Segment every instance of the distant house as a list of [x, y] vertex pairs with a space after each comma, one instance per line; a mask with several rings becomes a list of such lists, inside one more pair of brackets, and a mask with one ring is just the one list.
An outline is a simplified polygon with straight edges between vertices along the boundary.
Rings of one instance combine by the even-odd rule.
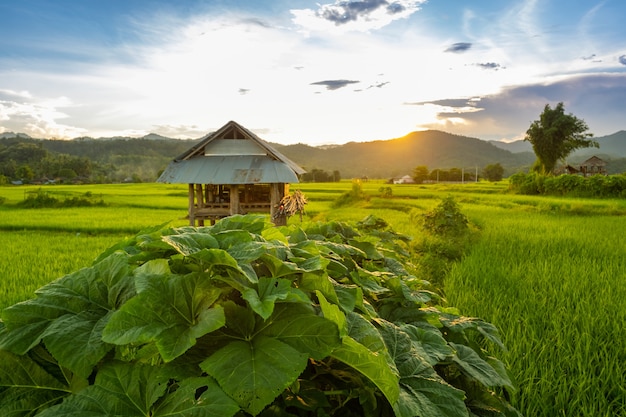
[[411, 176], [407, 175], [404, 176], [399, 178], [394, 178], [393, 181], [394, 184], [414, 184], [415, 182]]
[[577, 166], [567, 165], [564, 169], [570, 174], [576, 174], [581, 175], [585, 177], [595, 175], [607, 175], [606, 162], [597, 156], [593, 156]]
[[275, 224], [286, 224], [286, 218], [278, 216], [280, 201], [288, 191], [289, 183], [299, 183], [298, 176], [306, 171], [280, 153], [253, 133], [234, 121], [230, 121], [220, 129], [206, 136], [198, 143], [172, 161], [156, 181], [164, 183], [188, 183], [188, 213], [190, 225], [204, 225], [204, 220], [209, 220], [213, 224], [216, 220], [230, 215], [257, 212], [269, 212]]

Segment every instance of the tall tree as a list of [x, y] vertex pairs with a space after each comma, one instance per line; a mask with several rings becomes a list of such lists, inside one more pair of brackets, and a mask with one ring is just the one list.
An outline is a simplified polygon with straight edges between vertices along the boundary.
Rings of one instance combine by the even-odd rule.
[[563, 103], [559, 102], [553, 110], [548, 103], [540, 116], [539, 120], [535, 120], [530, 126], [526, 133], [524, 140], [531, 143], [537, 159], [534, 170], [548, 174], [553, 173], [557, 161], [563, 160], [576, 149], [592, 147], [600, 147], [596, 140], [589, 139], [594, 135], [587, 132], [588, 127], [585, 121], [570, 114], [565, 114]]
[[416, 183], [420, 184], [427, 180], [429, 175], [429, 172], [427, 167], [422, 165], [423, 166], [419, 166], [415, 167], [412, 173], [412, 177], [415, 182]]

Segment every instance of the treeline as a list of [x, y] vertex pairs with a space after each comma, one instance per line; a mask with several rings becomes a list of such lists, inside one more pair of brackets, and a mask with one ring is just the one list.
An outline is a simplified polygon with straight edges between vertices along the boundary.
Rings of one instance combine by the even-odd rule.
[[25, 138], [0, 139], [0, 184], [9, 182], [40, 183], [52, 182], [81, 183], [147, 182], [154, 181], [171, 160], [191, 146], [191, 141], [132, 139], [123, 138], [106, 140], [78, 139], [70, 141], [29, 139]]
[[491, 181], [498, 181], [502, 180], [504, 173], [504, 167], [499, 163], [486, 165], [479, 174], [478, 168], [471, 170], [466, 170], [461, 168], [439, 169], [434, 169], [430, 171], [427, 166], [418, 166], [414, 168], [411, 177], [415, 183], [434, 182], [451, 182], [474, 181], [482, 178]]

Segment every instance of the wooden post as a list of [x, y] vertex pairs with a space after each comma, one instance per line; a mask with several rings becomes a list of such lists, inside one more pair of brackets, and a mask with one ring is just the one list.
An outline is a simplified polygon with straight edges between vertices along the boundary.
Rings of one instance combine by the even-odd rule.
[[270, 215], [271, 219], [276, 226], [286, 225], [287, 221], [286, 216], [275, 216], [278, 212], [280, 203], [285, 194], [285, 183], [272, 183], [270, 187]]
[[195, 214], [194, 193], [194, 184], [189, 184], [188, 186], [189, 192], [188, 190], [189, 197], [188, 212], [189, 222], [190, 226], [195, 226]]
[[230, 186], [230, 215], [238, 214], [240, 212], [239, 207], [240, 204], [239, 199], [239, 186], [235, 184]]
[[[197, 203], [197, 209], [201, 209], [205, 207], [204, 201], [203, 188], [202, 184], [195, 184], [196, 195]], [[202, 218], [198, 218], [198, 226], [204, 226], [204, 219]]]

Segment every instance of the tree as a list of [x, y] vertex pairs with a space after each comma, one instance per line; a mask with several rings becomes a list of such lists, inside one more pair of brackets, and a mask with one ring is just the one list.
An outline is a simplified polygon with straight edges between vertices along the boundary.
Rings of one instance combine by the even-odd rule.
[[593, 133], [587, 133], [588, 127], [585, 121], [570, 114], [565, 114], [563, 103], [559, 102], [553, 110], [548, 103], [539, 118], [532, 123], [526, 133], [524, 140], [531, 143], [537, 158], [533, 170], [548, 174], [553, 172], [557, 162], [564, 159], [576, 149], [600, 146], [597, 142], [588, 138], [592, 137]]
[[495, 164], [488, 165], [484, 168], [482, 173], [484, 178], [488, 180], [493, 182], [502, 180], [504, 171], [504, 169], [499, 162]]
[[420, 184], [427, 180], [429, 176], [429, 172], [427, 167], [425, 166], [418, 166], [413, 169], [412, 177], [415, 182], [415, 183]]

